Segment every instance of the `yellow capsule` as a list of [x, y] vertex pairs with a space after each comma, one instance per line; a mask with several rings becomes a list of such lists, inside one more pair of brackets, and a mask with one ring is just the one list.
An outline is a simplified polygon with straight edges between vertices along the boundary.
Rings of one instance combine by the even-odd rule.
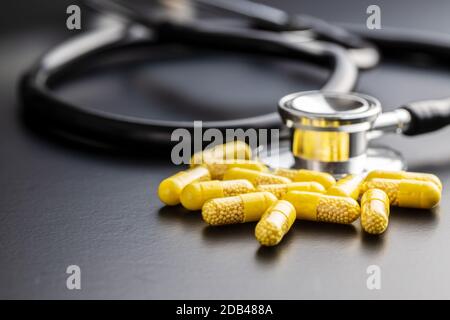
[[379, 189], [368, 189], [363, 195], [361, 201], [361, 225], [364, 230], [368, 233], [373, 234], [379, 234], [383, 233], [386, 229], [388, 225], [389, 217], [389, 199], [387, 195], [383, 190]]
[[305, 191], [321, 193], [325, 193], [325, 188], [319, 183], [312, 181], [308, 182], [296, 182], [285, 184], [275, 184], [261, 185], [257, 186], [256, 191], [267, 191], [273, 193], [278, 199], [282, 199], [285, 194], [290, 191]]
[[380, 189], [387, 193], [391, 205], [395, 206], [413, 208], [429, 209], [435, 206], [439, 203], [441, 196], [441, 191], [435, 183], [427, 181], [400, 179], [388, 179], [374, 178], [365, 182], [362, 187], [362, 191], [365, 192], [366, 190], [375, 188]]
[[255, 231], [255, 236], [262, 246], [273, 246], [278, 244], [291, 227], [296, 217], [296, 211], [292, 204], [287, 201], [279, 200], [270, 207], [264, 214], [256, 226]]
[[392, 179], [401, 179], [416, 180], [427, 181], [432, 182], [436, 184], [441, 191], [443, 189], [442, 184], [440, 180], [436, 175], [432, 174], [415, 172], [399, 171], [375, 170], [369, 173], [366, 178], [366, 182], [375, 178]]
[[190, 164], [193, 166], [201, 164], [210, 162], [216, 160], [225, 160], [242, 159], [246, 160], [251, 159], [252, 154], [251, 149], [245, 142], [239, 141], [232, 141], [224, 144], [218, 145], [213, 147], [194, 154], [191, 158]]
[[350, 197], [356, 200], [358, 200], [362, 184], [363, 184], [365, 179], [364, 175], [347, 175], [347, 176], [339, 180], [336, 184], [332, 186], [327, 190], [326, 194], [335, 196]]
[[181, 203], [187, 210], [197, 210], [201, 209], [204, 203], [210, 199], [234, 196], [255, 191], [254, 186], [247, 180], [236, 180], [222, 181], [214, 180], [212, 181], [195, 182], [186, 186], [183, 190], [180, 197]]
[[210, 173], [206, 168], [202, 166], [191, 168], [185, 171], [182, 171], [162, 181], [159, 186], [158, 191], [158, 195], [161, 201], [167, 205], [176, 205], [180, 203], [180, 195], [184, 187], [189, 184], [196, 181], [203, 181], [210, 180]]
[[254, 192], [231, 197], [212, 199], [203, 204], [202, 213], [203, 220], [210, 225], [222, 225], [258, 221], [264, 213], [277, 199], [274, 195], [268, 192]]
[[340, 197], [320, 194], [316, 193], [299, 191], [292, 191], [287, 193], [283, 199], [289, 201], [295, 207], [297, 219], [328, 222], [347, 224], [354, 222], [360, 216], [360, 207], [357, 201], [348, 197]]
[[280, 169], [275, 170], [275, 174], [281, 176], [286, 177], [290, 179], [295, 182], [303, 182], [314, 181], [319, 183], [323, 185], [326, 190], [336, 183], [336, 181], [334, 177], [328, 173], [310, 170], [302, 169], [298, 170], [294, 169]]
[[295, 176], [299, 170], [293, 169], [292, 169], [279, 168], [274, 171], [274, 174], [288, 178], [292, 180], [293, 180]]
[[224, 173], [223, 179], [225, 180], [246, 179], [250, 181], [253, 185], [257, 186], [263, 184], [283, 184], [292, 182], [290, 179], [272, 174], [268, 173], [251, 170], [240, 168], [231, 168]]
[[205, 167], [206, 166], [210, 172], [212, 179], [223, 179], [223, 176], [226, 171], [231, 168], [240, 168], [252, 170], [257, 171], [264, 172], [268, 171], [268, 167], [258, 161], [250, 160], [245, 160], [237, 159], [235, 160], [215, 160], [210, 163], [205, 163]]

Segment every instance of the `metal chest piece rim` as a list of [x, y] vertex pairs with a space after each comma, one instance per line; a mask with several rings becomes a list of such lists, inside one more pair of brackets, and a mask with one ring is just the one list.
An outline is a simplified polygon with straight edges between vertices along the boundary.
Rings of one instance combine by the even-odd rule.
[[368, 95], [357, 93], [347, 93], [316, 91], [305, 91], [287, 95], [280, 100], [278, 110], [284, 123], [291, 131], [316, 132], [336, 132], [348, 138], [346, 147], [348, 153], [344, 160], [313, 158], [297, 153], [294, 144], [294, 134], [292, 134], [290, 143], [281, 143], [278, 154], [272, 154], [266, 150], [258, 150], [261, 161], [272, 167], [306, 169], [328, 172], [339, 178], [347, 174], [357, 174], [376, 169], [388, 167], [392, 170], [406, 170], [406, 162], [399, 152], [387, 147], [369, 145], [370, 139], [368, 133], [372, 130], [375, 121], [382, 112], [381, 104], [377, 99]]

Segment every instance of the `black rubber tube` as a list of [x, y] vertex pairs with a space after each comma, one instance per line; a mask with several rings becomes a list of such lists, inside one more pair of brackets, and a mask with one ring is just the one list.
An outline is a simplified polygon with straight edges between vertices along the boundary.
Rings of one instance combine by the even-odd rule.
[[[24, 114], [28, 120], [44, 128], [66, 133], [72, 137], [79, 136], [82, 141], [91, 140], [97, 143], [141, 148], [150, 144], [170, 145], [173, 129], [182, 128], [192, 131], [194, 127], [193, 122], [181, 121], [167, 121], [137, 118], [101, 111], [67, 103], [54, 95], [48, 85], [61, 74], [68, 75], [73, 68], [79, 69], [83, 64], [109, 52], [135, 45], [124, 30], [118, 30], [116, 35], [112, 34], [110, 42], [104, 41], [96, 46], [95, 40], [89, 49], [74, 55], [64, 63], [49, 63], [55, 55], [55, 50], [44, 55], [37, 64], [24, 75], [19, 86], [19, 94], [22, 102]], [[214, 45], [240, 51], [254, 52], [307, 60], [320, 65], [329, 65], [332, 71], [331, 76], [323, 88], [330, 91], [345, 92], [352, 90], [357, 80], [357, 69], [343, 48], [333, 44], [314, 42], [302, 44], [293, 44], [278, 37], [272, 32], [253, 30], [249, 32], [239, 29], [222, 28], [200, 25], [183, 28], [177, 25], [161, 24], [157, 30], [157, 37], [146, 41], [138, 39], [140, 45], [154, 45], [158, 43], [179, 42], [191, 45]], [[232, 128], [246, 129], [251, 128], [279, 128], [283, 126], [277, 112], [264, 115], [227, 121], [203, 122], [203, 129], [214, 128], [221, 130]], [[59, 46], [57, 50], [64, 52], [85, 47], [82, 41], [91, 35], [84, 34]]]

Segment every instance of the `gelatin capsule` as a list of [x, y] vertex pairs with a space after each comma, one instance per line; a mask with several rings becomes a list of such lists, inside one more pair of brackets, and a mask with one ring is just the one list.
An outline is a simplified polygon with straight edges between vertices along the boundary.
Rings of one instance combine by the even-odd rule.
[[212, 199], [205, 203], [202, 208], [202, 217], [205, 222], [211, 225], [222, 225], [258, 221], [264, 213], [277, 199], [274, 195], [268, 192], [254, 192], [231, 197]]
[[279, 200], [270, 207], [264, 214], [256, 226], [255, 231], [255, 236], [262, 246], [273, 246], [278, 244], [289, 230], [294, 222], [296, 217], [296, 211], [292, 204], [284, 200]]
[[273, 193], [278, 199], [282, 199], [285, 194], [290, 191], [305, 191], [321, 193], [325, 193], [325, 188], [321, 184], [314, 181], [308, 182], [296, 182], [285, 184], [275, 184], [261, 185], [257, 186], [256, 191], [267, 191]]
[[290, 179], [295, 182], [303, 182], [314, 181], [319, 183], [323, 185], [326, 190], [336, 183], [336, 181], [334, 177], [328, 173], [310, 170], [302, 169], [298, 170], [294, 169], [283, 169], [282, 168], [275, 170], [274, 174], [281, 176], [286, 177]]
[[191, 166], [193, 166], [205, 163], [211, 162], [215, 160], [229, 160], [240, 159], [247, 160], [251, 159], [252, 154], [251, 149], [245, 142], [241, 141], [230, 141], [230, 142], [212, 147], [196, 153], [192, 156], [190, 162]]
[[387, 228], [389, 220], [389, 212], [390, 208], [389, 203], [389, 199], [386, 193], [380, 189], [368, 189], [363, 195], [361, 199], [361, 225], [364, 230], [368, 233], [373, 234], [380, 234], [384, 232]]
[[441, 192], [438, 186], [433, 182], [418, 180], [396, 179], [390, 179], [374, 178], [365, 182], [362, 187], [362, 191], [365, 192], [366, 190], [375, 188], [383, 190], [388, 196], [391, 205], [395, 206], [413, 208], [429, 209], [435, 206], [439, 203], [441, 196]]
[[250, 181], [253, 185], [257, 186], [263, 184], [283, 184], [292, 182], [290, 179], [272, 174], [268, 173], [245, 169], [239, 168], [231, 168], [224, 173], [223, 179], [225, 180], [246, 179]]
[[328, 222], [345, 224], [349, 224], [355, 221], [360, 215], [360, 207], [357, 201], [348, 197], [340, 197], [327, 195], [316, 193], [300, 191], [290, 191], [285, 195], [283, 199], [288, 201], [293, 205], [296, 210], [297, 219]]
[[254, 186], [247, 180], [234, 180], [222, 181], [214, 180], [212, 181], [195, 182], [186, 186], [183, 190], [180, 197], [182, 206], [189, 210], [197, 210], [201, 209], [204, 203], [210, 199], [234, 196], [255, 191]]
[[416, 180], [427, 181], [432, 182], [436, 184], [441, 191], [442, 189], [442, 183], [436, 175], [432, 174], [415, 172], [399, 171], [375, 170], [373, 170], [367, 175], [366, 180], [367, 181], [371, 180], [375, 178], [392, 179], [399, 179]]
[[235, 160], [215, 160], [209, 163], [205, 163], [205, 167], [206, 166], [210, 172], [212, 179], [223, 179], [223, 175], [228, 169], [235, 168], [240, 168], [257, 171], [263, 172], [267, 172], [268, 170], [267, 166], [257, 161], [251, 160], [245, 160], [237, 159]]
[[185, 171], [182, 171], [162, 181], [159, 186], [158, 191], [158, 195], [161, 201], [167, 205], [176, 205], [180, 203], [180, 195], [185, 186], [193, 182], [198, 181], [203, 181], [210, 180], [210, 173], [205, 167], [201, 166], [196, 166], [198, 167], [191, 168]]
[[292, 169], [278, 168], [274, 171], [274, 174], [288, 178], [292, 180], [293, 180], [294, 177], [299, 170]]
[[347, 175], [347, 176], [339, 180], [336, 184], [332, 186], [327, 190], [326, 194], [335, 196], [350, 197], [356, 200], [358, 200], [362, 184], [364, 183], [365, 177], [364, 175]]

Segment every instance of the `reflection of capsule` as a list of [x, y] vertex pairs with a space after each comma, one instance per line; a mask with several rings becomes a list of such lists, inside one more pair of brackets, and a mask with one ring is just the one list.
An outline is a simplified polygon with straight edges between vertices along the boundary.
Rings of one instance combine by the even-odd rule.
[[285, 194], [290, 191], [305, 191], [321, 193], [325, 193], [325, 188], [320, 184], [314, 181], [308, 182], [296, 182], [285, 184], [273, 184], [261, 185], [257, 186], [256, 191], [267, 191], [273, 193], [278, 199], [282, 199]]
[[271, 205], [277, 201], [277, 198], [272, 194], [268, 192], [257, 192], [253, 193], [249, 193], [231, 197], [212, 199], [203, 204], [202, 213], [203, 220], [210, 225], [220, 225], [231, 224], [255, 221], [258, 221], [264, 213]]
[[272, 174], [268, 173], [245, 169], [239, 168], [231, 168], [224, 173], [223, 179], [226, 180], [247, 179], [255, 186], [262, 184], [279, 184], [290, 183], [291, 181], [290, 179]]
[[234, 159], [236, 160], [215, 160], [211, 162], [205, 163], [205, 167], [206, 166], [210, 172], [212, 179], [223, 179], [223, 176], [226, 171], [231, 168], [240, 168], [252, 170], [257, 171], [264, 172], [268, 171], [268, 167], [258, 161], [250, 160]]
[[269, 246], [273, 246], [279, 243], [287, 232], [288, 232], [296, 218], [296, 211], [292, 204], [287, 201], [280, 200], [275, 203], [265, 212], [255, 229], [255, 237], [262, 245]]
[[427, 181], [432, 182], [436, 184], [441, 191], [442, 189], [442, 184], [440, 180], [436, 175], [425, 173], [398, 171], [374, 170], [373, 170], [367, 175], [366, 180], [367, 181], [371, 180], [375, 178], [390, 179], [399, 179], [416, 180]]
[[386, 193], [380, 189], [368, 189], [363, 195], [361, 199], [361, 225], [364, 230], [368, 233], [373, 234], [379, 234], [383, 233], [386, 229], [388, 225], [389, 217], [389, 199]]
[[161, 201], [168, 205], [175, 205], [180, 203], [180, 195], [184, 187], [189, 184], [195, 181], [203, 181], [210, 180], [210, 173], [206, 168], [202, 166], [191, 168], [185, 171], [182, 171], [162, 181], [159, 186], [158, 191], [158, 195]]
[[348, 197], [350, 197], [356, 200], [359, 198], [360, 190], [365, 178], [364, 175], [348, 175], [340, 180], [334, 185], [329, 188], [326, 193], [329, 195]]
[[224, 144], [218, 145], [208, 149], [195, 153], [191, 158], [191, 166], [210, 162], [216, 160], [225, 160], [242, 159], [246, 160], [251, 159], [251, 149], [245, 142], [239, 141], [232, 141]]
[[350, 224], [358, 218], [360, 214], [360, 207], [357, 201], [348, 197], [340, 197], [320, 194], [316, 193], [299, 191], [291, 191], [286, 194], [283, 199], [288, 201], [293, 204], [296, 210], [296, 214], [298, 219], [329, 222], [346, 224]]
[[199, 210], [207, 200], [232, 196], [252, 192], [255, 190], [254, 186], [247, 180], [236, 180], [222, 181], [214, 180], [212, 181], [195, 182], [186, 186], [183, 190], [180, 197], [181, 203], [186, 209], [193, 210]]
[[365, 182], [362, 187], [362, 191], [365, 192], [366, 190], [375, 188], [380, 189], [387, 193], [391, 205], [402, 207], [430, 209], [439, 203], [441, 196], [440, 190], [436, 184], [428, 181], [399, 179], [388, 179], [374, 178]]
[[[294, 156], [309, 159], [317, 160], [326, 162], [345, 161], [349, 160], [350, 142], [350, 134], [346, 132], [332, 131], [320, 131], [312, 130], [294, 129], [292, 148]], [[339, 121], [315, 120], [302, 122], [307, 125], [317, 127], [335, 127], [340, 125]]]
[[336, 183], [336, 181], [333, 176], [327, 173], [323, 172], [316, 171], [303, 169], [298, 170], [294, 169], [284, 169], [280, 168], [275, 171], [275, 174], [281, 176], [286, 177], [290, 179], [295, 182], [303, 182], [314, 181], [319, 183], [323, 185], [326, 190]]

